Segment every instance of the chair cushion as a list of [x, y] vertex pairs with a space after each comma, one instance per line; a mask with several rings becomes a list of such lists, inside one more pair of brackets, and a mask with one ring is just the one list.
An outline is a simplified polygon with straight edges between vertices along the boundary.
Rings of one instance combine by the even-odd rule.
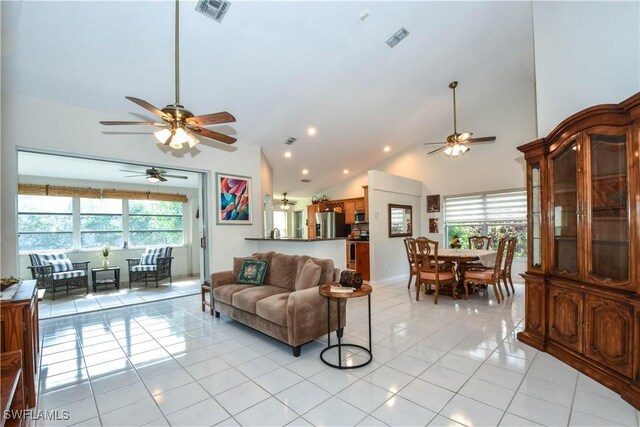
[[46, 261], [57, 260], [68, 258], [66, 254], [61, 253], [57, 254], [29, 254], [32, 266], [41, 266], [46, 265]]
[[138, 265], [131, 267], [131, 271], [156, 271], [157, 269], [157, 265]]
[[241, 284], [262, 285], [265, 277], [269, 262], [268, 260], [243, 260], [240, 273], [237, 278], [237, 283]]
[[56, 260], [50, 260], [44, 261], [45, 265], [51, 265], [54, 273], [64, 272], [74, 270], [73, 264], [72, 264], [71, 260], [67, 258]]
[[70, 271], [67, 271], [55, 273], [53, 273], [53, 279], [56, 280], [66, 279], [86, 276], [86, 271], [84, 270], [74, 270]]
[[493, 281], [493, 269], [491, 270], [473, 270], [465, 272], [465, 280], [477, 280], [482, 282], [487, 281]]
[[298, 265], [298, 272], [296, 277], [295, 286], [296, 291], [318, 286], [321, 275], [322, 270], [320, 266], [316, 264], [312, 259], [308, 259], [301, 266], [302, 258], [301, 256]]
[[287, 306], [290, 293], [288, 292], [267, 297], [257, 302], [256, 307], [256, 313], [259, 317], [281, 326], [286, 327], [287, 325]]
[[149, 266], [155, 266], [157, 263], [158, 255], [152, 254], [143, 254], [141, 257], [140, 261], [140, 265]]
[[[438, 275], [438, 278], [440, 282], [447, 281], [455, 279], [455, 275], [450, 271], [440, 271]], [[423, 271], [421, 272], [420, 273], [420, 278], [426, 280], [435, 281], [435, 272], [429, 272]]]
[[146, 248], [145, 253], [144, 251], [143, 256], [148, 255], [154, 255], [157, 257], [165, 257], [168, 249], [170, 249], [167, 247], [161, 247], [157, 248]]
[[275, 286], [265, 285], [263, 286], [253, 287], [248, 289], [240, 290], [232, 295], [232, 305], [236, 308], [255, 314], [256, 314], [256, 304], [263, 299], [275, 295], [285, 293], [289, 294], [290, 292], [284, 289]]
[[245, 289], [254, 288], [254, 286], [250, 285], [234, 284], [230, 284], [217, 287], [213, 289], [213, 295], [215, 300], [232, 306], [232, 298], [235, 293], [241, 291]]
[[267, 276], [270, 281], [265, 283], [283, 288], [291, 291], [295, 291], [295, 283], [299, 256], [293, 255], [289, 255], [274, 253], [271, 259], [270, 268], [270, 275]]

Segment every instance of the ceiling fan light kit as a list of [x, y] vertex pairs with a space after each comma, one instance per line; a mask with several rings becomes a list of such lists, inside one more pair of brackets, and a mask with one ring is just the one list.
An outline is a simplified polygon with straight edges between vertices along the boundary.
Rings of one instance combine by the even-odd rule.
[[431, 145], [438, 145], [445, 144], [440, 147], [427, 153], [428, 156], [441, 151], [450, 158], [457, 157], [464, 154], [470, 149], [467, 144], [472, 143], [493, 142], [497, 138], [494, 136], [489, 137], [471, 138], [474, 134], [470, 132], [457, 133], [457, 115], [455, 90], [458, 85], [458, 81], [454, 81], [449, 84], [449, 88], [452, 89], [453, 95], [453, 106], [454, 132], [446, 138], [446, 142], [427, 143], [423, 144], [424, 146]]
[[[165, 123], [157, 123], [148, 121], [138, 122], [110, 121], [100, 121], [104, 125], [150, 125], [159, 126], [164, 129], [154, 132], [154, 136], [162, 144], [177, 150], [182, 149], [186, 143], [190, 149], [194, 147], [200, 142], [193, 134], [228, 144], [236, 143], [236, 138], [202, 127], [205, 126], [235, 122], [235, 117], [227, 112], [221, 112], [196, 116], [180, 104], [179, 99], [179, 1], [175, 0], [175, 59], [174, 63], [175, 79], [175, 103], [168, 105], [161, 110], [149, 103], [141, 99], [129, 96], [125, 97], [134, 103], [160, 117]], [[225, 8], [225, 14], [229, 4]]]

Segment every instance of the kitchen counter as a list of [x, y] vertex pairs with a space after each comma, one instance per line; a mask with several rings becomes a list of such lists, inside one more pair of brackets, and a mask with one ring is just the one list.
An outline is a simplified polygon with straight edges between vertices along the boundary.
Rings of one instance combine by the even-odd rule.
[[245, 238], [245, 240], [255, 242], [256, 248], [255, 252], [266, 252], [273, 251], [284, 254], [295, 255], [306, 255], [318, 258], [327, 259], [332, 259], [334, 262], [334, 266], [342, 271], [346, 269], [345, 246], [346, 237], [337, 237], [339, 238], [321, 239], [297, 239], [293, 238], [283, 239], [253, 238]]

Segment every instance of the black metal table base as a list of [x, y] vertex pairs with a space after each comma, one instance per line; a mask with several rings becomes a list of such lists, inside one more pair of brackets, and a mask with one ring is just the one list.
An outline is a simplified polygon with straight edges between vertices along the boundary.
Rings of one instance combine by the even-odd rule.
[[[331, 298], [327, 298], [327, 332], [327, 346], [320, 354], [321, 360], [328, 366], [339, 369], [353, 369], [365, 366], [372, 361], [372, 345], [371, 322], [371, 294], [367, 295], [368, 301], [368, 316], [369, 348], [360, 345], [347, 343], [342, 343], [342, 333], [337, 331], [337, 344], [331, 344]], [[366, 361], [358, 364], [350, 365], [343, 365], [342, 360], [342, 349], [347, 347], [348, 348], [355, 348], [363, 350], [368, 357]], [[325, 352], [337, 347], [338, 351], [338, 364], [331, 363], [325, 359]], [[336, 298], [337, 303], [338, 331], [340, 330], [341, 317], [340, 314], [340, 304], [341, 298]]]

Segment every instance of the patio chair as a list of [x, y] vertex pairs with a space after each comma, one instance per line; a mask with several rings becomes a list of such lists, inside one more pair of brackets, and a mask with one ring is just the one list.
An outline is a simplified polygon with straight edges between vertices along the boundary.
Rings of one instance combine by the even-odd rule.
[[84, 287], [89, 294], [89, 278], [88, 269], [89, 261], [73, 262], [68, 258], [66, 254], [29, 254], [32, 266], [28, 267], [31, 270], [32, 278], [37, 281], [38, 289], [52, 289], [52, 299], [55, 300], [56, 290], [62, 287], [66, 287], [67, 294], [72, 286], [78, 288]]
[[140, 258], [127, 258], [129, 277], [129, 289], [133, 282], [144, 282], [147, 287], [149, 279], [154, 280], [157, 288], [159, 285], [159, 281], [168, 278], [171, 285], [172, 281], [171, 273], [172, 255], [172, 247], [163, 247], [161, 248], [147, 248]]

